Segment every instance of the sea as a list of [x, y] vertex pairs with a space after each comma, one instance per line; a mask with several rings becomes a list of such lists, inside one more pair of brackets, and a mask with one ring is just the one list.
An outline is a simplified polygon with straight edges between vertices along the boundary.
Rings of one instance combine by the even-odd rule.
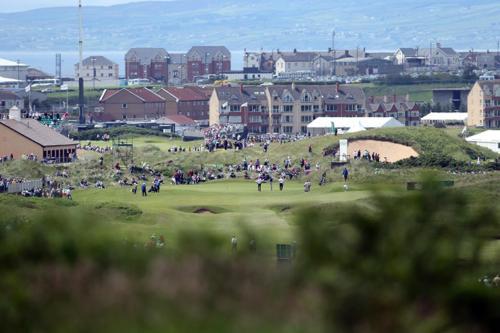
[[[63, 77], [74, 77], [74, 66], [79, 60], [79, 51], [36, 51], [0, 51], [0, 58], [15, 61], [19, 60], [19, 62], [41, 70], [51, 75], [55, 75], [56, 71], [56, 54], [61, 54], [61, 69]], [[127, 50], [123, 51], [100, 51], [84, 52], [84, 58], [98, 55], [103, 56], [120, 65], [120, 76], [124, 76], [125, 67], [124, 62], [124, 58]], [[232, 70], [241, 70], [243, 67], [243, 57], [244, 51], [231, 51], [232, 57]], [[168, 51], [172, 53], [180, 53], [186, 51]]]

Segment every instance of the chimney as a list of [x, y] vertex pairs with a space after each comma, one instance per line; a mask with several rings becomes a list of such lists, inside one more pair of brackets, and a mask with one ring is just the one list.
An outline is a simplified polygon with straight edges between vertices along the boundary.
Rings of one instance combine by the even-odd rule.
[[14, 106], [9, 110], [9, 119], [19, 121], [21, 121], [21, 111], [18, 107]]
[[405, 97], [406, 101], [406, 102], [410, 102], [410, 94], [406, 94], [406, 99]]
[[340, 91], [340, 84], [338, 81], [336, 84], [336, 93], [339, 93]]
[[244, 91], [243, 84], [240, 84], [240, 92], [242, 95]]
[[370, 96], [370, 103], [373, 104], [374, 104], [374, 100], [375, 102], [374, 97], [375, 96]]
[[295, 82], [292, 82], [292, 85], [291, 88], [293, 92], [296, 88], [296, 86]]
[[293, 53], [297, 53], [297, 49], [295, 48], [294, 47]]
[[384, 103], [388, 103], [388, 99], [387, 95], [384, 95]]
[[393, 103], [396, 104], [397, 102], [397, 96], [395, 93], [393, 96]]
[[345, 50], [345, 56], [348, 57], [349, 57], [349, 50]]

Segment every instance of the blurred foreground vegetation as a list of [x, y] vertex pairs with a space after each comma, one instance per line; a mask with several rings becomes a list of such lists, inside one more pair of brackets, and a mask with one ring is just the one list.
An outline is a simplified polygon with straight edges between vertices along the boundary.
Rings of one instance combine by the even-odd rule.
[[[500, 289], [482, 284], [478, 280], [485, 275], [494, 277], [500, 270], [500, 255], [482, 256], [486, 244], [500, 235], [500, 221], [493, 202], [472, 202], [459, 191], [444, 190], [428, 180], [421, 191], [406, 194], [374, 193], [373, 198], [360, 203], [345, 203], [323, 209], [304, 210], [297, 213], [297, 256], [292, 264], [278, 264], [257, 252], [248, 251], [243, 240], [236, 253], [232, 253], [227, 239], [206, 231], [189, 230], [179, 235], [179, 249], [174, 253], [164, 248], [151, 247], [117, 238], [106, 224], [82, 212], [61, 213], [48, 211], [33, 219], [24, 218], [14, 210], [4, 211], [0, 218], [0, 331], [5, 332], [469, 332], [495, 332], [500, 325]], [[252, 238], [252, 230], [244, 230], [247, 240]]]

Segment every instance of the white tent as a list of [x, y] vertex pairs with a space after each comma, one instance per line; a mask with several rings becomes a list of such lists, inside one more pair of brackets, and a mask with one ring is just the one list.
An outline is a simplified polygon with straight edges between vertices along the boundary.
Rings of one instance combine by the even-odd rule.
[[355, 123], [354, 126], [348, 129], [346, 133], [355, 133], [359, 132], [366, 131], [366, 128], [363, 127], [359, 121], [356, 125]]
[[488, 130], [479, 134], [466, 138], [466, 141], [489, 149], [495, 152], [500, 153], [500, 130]]
[[467, 121], [468, 115], [467, 113], [455, 112], [431, 112], [422, 118], [421, 121], [424, 124], [429, 124], [442, 123], [446, 124], [457, 123], [464, 123]]
[[404, 127], [403, 124], [394, 118], [390, 117], [320, 117], [311, 122], [307, 127], [309, 132], [314, 135], [320, 135], [330, 133], [332, 128], [334, 127], [342, 133], [347, 131], [352, 128], [362, 128], [362, 130], [379, 128], [400, 127]]

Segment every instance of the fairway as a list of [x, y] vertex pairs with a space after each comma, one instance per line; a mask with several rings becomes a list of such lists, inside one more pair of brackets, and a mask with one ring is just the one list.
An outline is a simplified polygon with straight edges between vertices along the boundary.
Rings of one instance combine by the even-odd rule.
[[[336, 183], [322, 187], [314, 186], [311, 193], [304, 193], [302, 183], [288, 182], [285, 186], [285, 191], [280, 192], [276, 183], [271, 193], [269, 184], [263, 184], [263, 191], [259, 193], [256, 184], [252, 181], [220, 181], [200, 185], [176, 186], [170, 184], [162, 186], [159, 194], [149, 192], [147, 197], [142, 197], [140, 193], [133, 195], [130, 187], [112, 188], [101, 190], [79, 190], [74, 193], [74, 200], [82, 206], [92, 210], [108, 219], [114, 224], [116, 233], [122, 233], [124, 237], [144, 240], [152, 234], [163, 234], [169, 240], [175, 240], [176, 233], [181, 230], [205, 229], [220, 234], [229, 235], [247, 228], [258, 234], [264, 235], [276, 242], [290, 241], [293, 234], [293, 219], [294, 213], [305, 207], [334, 207], [333, 204], [358, 200], [369, 197], [370, 192], [362, 190], [344, 192], [342, 184]], [[136, 207], [143, 213], [135, 216], [124, 216], [120, 212], [112, 211], [129, 206]], [[106, 206], [103, 208], [95, 208], [99, 206]]]

